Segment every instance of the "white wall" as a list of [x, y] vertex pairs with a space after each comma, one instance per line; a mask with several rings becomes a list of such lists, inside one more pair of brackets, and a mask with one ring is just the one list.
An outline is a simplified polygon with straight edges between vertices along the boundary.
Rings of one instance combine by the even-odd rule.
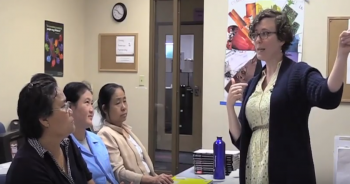
[[[86, 4], [85, 14], [84, 14], [86, 22], [85, 27], [85, 54], [85, 79], [91, 82], [94, 87], [94, 97], [97, 98], [99, 90], [105, 83], [112, 82], [120, 84], [124, 86], [126, 92], [129, 109], [127, 122], [133, 127], [133, 131], [137, 134], [146, 148], [148, 147], [148, 94], [149, 48], [149, 20], [150, 12], [149, 1], [131, 0], [122, 0], [117, 2], [122, 2], [127, 6], [128, 12], [127, 17], [123, 23], [118, 23], [113, 20], [111, 14], [112, 9], [116, 2], [113, 0], [105, 0], [101, 1], [97, 0], [85, 0]], [[138, 73], [122, 73], [110, 72], [98, 73], [98, 33], [138, 33]], [[145, 75], [145, 87], [138, 88], [138, 75]]]
[[16, 114], [18, 96], [19, 92], [24, 85], [29, 82], [31, 76], [36, 73], [40, 72], [44, 72], [44, 21], [48, 20], [64, 24], [64, 78], [57, 78], [58, 82], [62, 86], [71, 81], [81, 81], [84, 77], [84, 65], [85, 19], [84, 15], [85, 11], [85, 4], [84, 0], [63, 0], [59, 1], [29, 0], [0, 0], [0, 82], [1, 86], [0, 93], [0, 121], [7, 127], [11, 120], [17, 119], [17, 112]]

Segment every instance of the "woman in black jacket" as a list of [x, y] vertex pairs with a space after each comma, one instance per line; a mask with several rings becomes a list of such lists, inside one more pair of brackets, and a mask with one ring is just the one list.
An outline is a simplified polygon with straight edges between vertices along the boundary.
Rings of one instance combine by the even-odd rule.
[[73, 132], [75, 128], [70, 107], [70, 102], [66, 101], [66, 98], [62, 90], [58, 87], [55, 79], [49, 75], [43, 74], [37, 74], [32, 77], [32, 81], [24, 86], [19, 95], [17, 111], [20, 125], [20, 131], [26, 139], [24, 144], [17, 152], [8, 171], [6, 179], [6, 184], [32, 183], [41, 184], [93, 184], [92, 176], [87, 167], [85, 162], [82, 158], [81, 154], [69, 135]]
[[[240, 184], [316, 184], [316, 180], [309, 135], [308, 120], [311, 108], [316, 107], [324, 109], [334, 109], [340, 104], [343, 90], [343, 80], [345, 75], [346, 63], [350, 48], [350, 31], [341, 32], [337, 57], [332, 71], [329, 78], [325, 79], [318, 70], [301, 61], [297, 63], [286, 57], [286, 51], [293, 40], [292, 28], [286, 15], [268, 8], [257, 15], [250, 26], [250, 36], [254, 43], [258, 59], [267, 63], [260, 73], [247, 83], [236, 83], [233, 79], [227, 99], [227, 107], [231, 140], [240, 151]], [[242, 105], [238, 119], [233, 107], [234, 103], [242, 98]]]

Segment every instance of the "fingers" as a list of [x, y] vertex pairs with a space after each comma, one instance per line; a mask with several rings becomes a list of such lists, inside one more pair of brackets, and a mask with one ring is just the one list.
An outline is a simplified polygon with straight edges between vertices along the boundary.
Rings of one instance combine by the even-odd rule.
[[232, 85], [235, 84], [235, 79], [233, 78], [231, 78], [231, 83]]
[[341, 40], [340, 38], [341, 44], [346, 45], [350, 45], [350, 36], [348, 37], [342, 37]]
[[168, 175], [162, 174], [164, 175], [160, 175], [162, 184], [172, 184], [173, 182], [173, 181], [170, 175]]
[[231, 93], [236, 90], [240, 90], [239, 89], [243, 91], [248, 84], [246, 83], [240, 83], [232, 85], [231, 86], [229, 90], [229, 93]]
[[350, 30], [346, 30], [348, 31], [343, 31], [340, 36], [340, 42], [343, 44], [349, 44], [350, 40]]
[[344, 37], [342, 36], [346, 37], [350, 36], [350, 30], [346, 30], [347, 31], [343, 31], [341, 34], [341, 37]]

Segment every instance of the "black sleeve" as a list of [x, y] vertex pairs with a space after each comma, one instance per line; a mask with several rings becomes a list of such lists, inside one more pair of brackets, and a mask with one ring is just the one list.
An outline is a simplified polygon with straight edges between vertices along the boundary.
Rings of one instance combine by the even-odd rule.
[[[309, 103], [311, 107], [318, 107], [324, 109], [335, 109], [340, 105], [343, 92], [343, 84], [339, 89], [339, 90], [335, 92], [331, 92], [328, 87], [328, 79], [325, 79], [320, 72], [316, 69], [303, 62], [299, 62], [296, 66], [294, 71], [291, 76], [291, 86], [300, 86], [300, 89], [299, 89], [306, 98], [307, 102]], [[294, 92], [298, 87], [294, 87]], [[299, 84], [300, 85], [296, 85], [296, 83]]]
[[76, 158], [77, 164], [79, 168], [83, 171], [86, 177], [86, 181], [88, 181], [92, 180], [92, 174], [89, 170], [85, 161], [82, 156], [81, 152], [80, 151], [72, 139], [70, 142], [72, 145], [73, 150], [75, 158]]
[[12, 162], [6, 176], [6, 184], [12, 184], [29, 183], [27, 182], [38, 184], [49, 184], [53, 183], [50, 179], [46, 171], [46, 167], [38, 159], [20, 158], [15, 158]]
[[241, 143], [240, 137], [235, 141], [230, 131], [229, 132], [230, 138], [233, 145], [239, 150], [240, 150], [240, 141]]

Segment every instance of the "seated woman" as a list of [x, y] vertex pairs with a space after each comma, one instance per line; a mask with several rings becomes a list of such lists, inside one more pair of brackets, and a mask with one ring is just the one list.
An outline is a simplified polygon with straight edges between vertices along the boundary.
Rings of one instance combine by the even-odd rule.
[[115, 176], [119, 181], [132, 182], [135, 184], [169, 184], [173, 183], [172, 176], [164, 174], [157, 175], [154, 171], [152, 162], [146, 150], [139, 139], [131, 132], [131, 127], [124, 123], [127, 117], [128, 107], [125, 92], [122, 86], [112, 83], [110, 83], [103, 86], [100, 90], [99, 94], [98, 105], [101, 115], [104, 120], [104, 125], [98, 133], [104, 142], [108, 150], [110, 159]]
[[19, 95], [17, 111], [20, 125], [20, 130], [25, 139], [24, 145], [18, 151], [13, 160], [6, 177], [6, 184], [32, 183], [53, 184], [82, 184], [84, 183], [93, 184], [92, 175], [89, 171], [79, 151], [69, 135], [74, 131], [75, 127], [70, 107], [70, 103], [66, 101], [66, 98], [62, 90], [58, 87], [55, 79], [49, 75], [43, 74], [36, 74], [32, 79], [21, 91]]
[[67, 100], [71, 102], [71, 108], [73, 112], [73, 116], [76, 128], [74, 133], [71, 136], [73, 140], [77, 146], [80, 150], [85, 161], [90, 171], [96, 184], [118, 184], [118, 183], [114, 176], [109, 158], [108, 152], [105, 145], [99, 136], [92, 132], [85, 130], [92, 126], [92, 119], [94, 114], [93, 103], [93, 95], [91, 89], [85, 84], [81, 82], [71, 82], [65, 86], [63, 91], [66, 96]]

